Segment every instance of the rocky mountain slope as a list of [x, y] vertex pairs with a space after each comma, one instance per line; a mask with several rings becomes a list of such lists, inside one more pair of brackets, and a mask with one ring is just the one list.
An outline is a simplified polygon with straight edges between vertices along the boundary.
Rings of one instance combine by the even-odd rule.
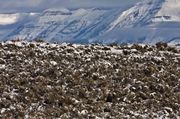
[[108, 46], [98, 45], [85, 45], [63, 44], [53, 44], [38, 42], [16, 41], [0, 42], [0, 118], [66, 118], [72, 118], [79, 119], [83, 118], [96, 119], [113, 119], [117, 118], [126, 119], [156, 119], [154, 118], [176, 119], [180, 119], [180, 49], [177, 47], [170, 47], [165, 44], [159, 43], [155, 46], [139, 45], [120, 46], [112, 45]]
[[[131, 8], [123, 12], [119, 9], [111, 9], [99, 8], [70, 10], [65, 8], [54, 9], [50, 9], [46, 10], [37, 17], [30, 21], [23, 24], [3, 38], [4, 40], [13, 39], [17, 39], [17, 38], [29, 40], [39, 39], [43, 39], [47, 41], [65, 42], [76, 43], [110, 43], [114, 42], [121, 43], [143, 43], [154, 44], [160, 41], [171, 43], [177, 43], [179, 46], [180, 38], [179, 34], [180, 30], [180, 0], [143, 0]], [[177, 42], [173, 42], [174, 39]]]

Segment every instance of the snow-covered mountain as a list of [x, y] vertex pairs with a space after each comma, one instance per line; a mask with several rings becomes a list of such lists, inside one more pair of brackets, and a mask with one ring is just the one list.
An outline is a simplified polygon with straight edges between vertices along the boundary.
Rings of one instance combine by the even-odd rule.
[[113, 42], [124, 43], [132, 43], [137, 42], [153, 44], [160, 41], [169, 42], [167, 43], [174, 41], [172, 40], [176, 40], [176, 43], [179, 42], [180, 34], [180, 0], [145, 0], [143, 1], [138, 3], [133, 7], [125, 11], [119, 15], [119, 17], [112, 22], [106, 32], [101, 36], [99, 36], [97, 40], [92, 40], [92, 42], [94, 42], [98, 40], [100, 42], [107, 43], [112, 41], [113, 39]]
[[82, 9], [70, 10], [63, 8], [59, 8], [61, 9], [50, 9], [46, 10], [38, 17], [32, 21], [25, 24], [19, 27], [13, 32], [9, 34], [6, 38], [7, 39], [13, 39], [20, 38], [30, 40], [38, 38], [44, 39], [50, 41], [54, 41], [63, 42], [67, 41], [68, 42], [87, 42], [88, 39], [98, 36], [112, 21], [116, 18], [120, 11], [121, 10], [115, 9], [104, 9], [98, 8], [86, 9]]
[[160, 22], [179, 22], [180, 20], [180, 0], [146, 0], [137, 4], [133, 7], [128, 10], [123, 12], [111, 25], [110, 30], [114, 29], [114, 27], [131, 27], [144, 26], [151, 23]]
[[174, 43], [178, 43], [180, 39], [180, 0], [143, 0], [131, 8], [123, 12], [119, 9], [91, 8], [93, 9], [82, 9], [70, 10], [65, 8], [53, 9], [48, 9], [36, 17], [33, 17], [33, 19], [23, 23], [20, 25], [13, 31], [4, 37], [5, 40], [19, 38], [24, 39], [31, 40], [39, 38], [49, 41], [65, 42], [80, 43], [92, 43], [96, 42], [103, 43], [110, 43], [114, 42], [121, 43], [138, 43], [136, 42], [144, 43], [148, 43], [152, 44], [159, 41], [162, 41]]

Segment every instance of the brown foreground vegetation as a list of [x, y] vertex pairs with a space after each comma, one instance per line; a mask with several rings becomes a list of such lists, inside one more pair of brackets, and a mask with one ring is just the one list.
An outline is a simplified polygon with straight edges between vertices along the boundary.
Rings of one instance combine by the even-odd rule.
[[176, 119], [180, 119], [180, 51], [178, 47], [171, 47], [164, 44], [158, 44], [154, 46], [141, 45], [123, 46], [122, 47], [114, 45], [107, 46], [97, 45], [48, 44], [50, 43], [35, 42], [16, 41], [12, 42], [0, 43], [0, 118], [15, 118], [19, 119], [23, 118], [28, 119], [36, 118], [49, 119], [53, 118], [68, 119], [143, 119], [165, 118]]

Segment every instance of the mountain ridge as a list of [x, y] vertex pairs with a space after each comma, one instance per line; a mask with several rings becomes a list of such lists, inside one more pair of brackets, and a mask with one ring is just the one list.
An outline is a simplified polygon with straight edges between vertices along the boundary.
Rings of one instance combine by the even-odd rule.
[[[180, 11], [176, 10], [176, 12], [173, 12], [179, 5], [180, 8], [180, 1], [176, 0], [146, 0], [136, 4], [136, 5], [127, 10], [122, 12], [120, 9], [106, 9], [100, 8], [78, 9], [72, 10], [65, 8], [52, 8], [46, 10], [37, 17], [29, 22], [23, 24], [8, 35], [4, 38], [5, 40], [12, 39], [17, 39], [17, 38], [30, 40], [39, 39], [43, 39], [50, 42], [59, 42], [82, 43], [110, 43], [115, 42], [120, 43], [144, 43], [153, 44], [160, 41], [166, 42], [170, 42], [175, 38], [179, 37], [180, 28], [174, 28], [174, 23], [180, 24]], [[166, 8], [169, 3], [171, 5], [167, 8]], [[174, 8], [171, 6], [176, 5]], [[175, 13], [171, 15], [170, 13]]]

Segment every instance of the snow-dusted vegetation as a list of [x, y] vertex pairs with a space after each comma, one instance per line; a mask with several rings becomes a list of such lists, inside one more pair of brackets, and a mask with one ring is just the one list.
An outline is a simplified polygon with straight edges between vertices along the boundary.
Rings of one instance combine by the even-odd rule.
[[63, 119], [72, 118], [81, 119], [85, 118], [90, 119], [145, 119], [155, 118], [162, 119], [166, 118], [173, 119], [180, 119], [180, 49], [177, 47], [171, 47], [159, 42], [156, 46], [138, 45], [121, 46], [111, 45], [107, 46], [99, 45], [85, 45], [63, 44], [52, 44], [40, 42], [12, 41], [5, 42], [0, 43], [0, 118], [24, 118], [28, 119], [35, 118], [59, 118]]

